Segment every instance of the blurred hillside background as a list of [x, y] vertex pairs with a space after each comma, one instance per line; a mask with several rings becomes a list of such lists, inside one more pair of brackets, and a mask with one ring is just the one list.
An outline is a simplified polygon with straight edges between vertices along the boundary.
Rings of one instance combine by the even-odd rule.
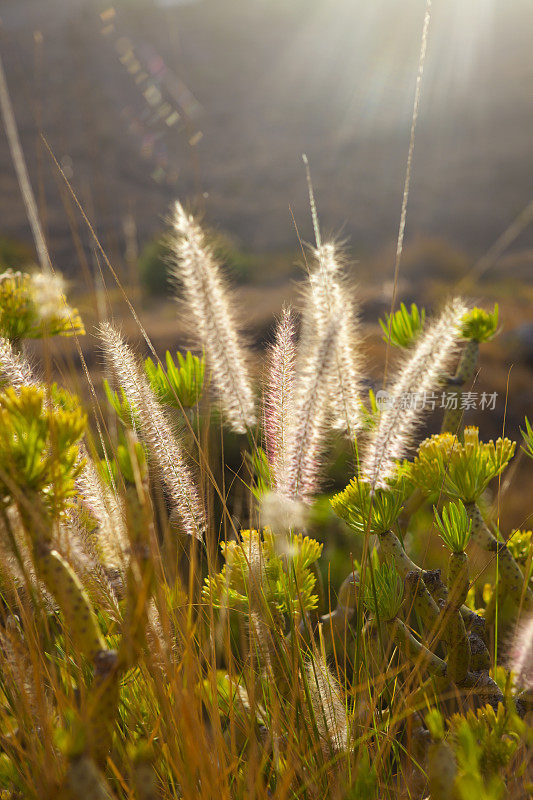
[[[2, 52], [31, 173], [41, 180], [51, 246], [63, 269], [74, 269], [72, 239], [53, 170], [35, 141], [41, 128], [96, 223], [104, 244], [120, 253], [124, 217], [134, 215], [141, 244], [156, 232], [171, 199], [203, 197], [209, 219], [253, 250], [295, 249], [295, 232], [287, 206], [291, 205], [304, 239], [311, 236], [301, 152], [309, 154], [323, 227], [347, 235], [357, 257], [377, 252], [396, 237], [425, 1], [413, 0], [157, 0], [1, 0]], [[533, 4], [528, 0], [435, 0], [433, 4], [409, 213], [409, 237], [441, 237], [473, 256], [480, 255], [532, 198], [533, 48]], [[28, 232], [4, 141], [0, 161], [4, 182], [0, 210], [4, 234], [24, 238]], [[521, 246], [533, 245], [533, 228], [521, 239]]]
[[[99, 316], [91, 293], [102, 271], [116, 315], [123, 311], [119, 295], [95, 251], [94, 243], [39, 135], [42, 131], [96, 230], [105, 251], [141, 307], [146, 326], [157, 347], [174, 347], [187, 337], [158, 277], [159, 238], [170, 202], [177, 197], [199, 210], [214, 231], [245, 300], [245, 324], [258, 344], [268, 338], [272, 316], [295, 291], [299, 246], [293, 216], [303, 241], [313, 240], [302, 153], [309, 157], [322, 228], [345, 239], [354, 277], [359, 283], [371, 357], [369, 371], [379, 383], [383, 351], [376, 317], [390, 306], [394, 260], [425, 5], [425, 0], [114, 0], [0, 0], [0, 46], [22, 142], [54, 264], [70, 278], [89, 326]], [[510, 368], [507, 426], [515, 437], [526, 413], [533, 417], [533, 7], [532, 0], [433, 0], [398, 298], [434, 307], [457, 285], [485, 305], [500, 301], [503, 331], [498, 341], [484, 349], [478, 390], [499, 391], [498, 412], [478, 420], [492, 436], [501, 430]], [[0, 138], [0, 233], [4, 266], [25, 260], [31, 237], [5, 137]], [[139, 265], [153, 279], [143, 294], [137, 291]], [[126, 312], [125, 327], [132, 335], [135, 329]]]

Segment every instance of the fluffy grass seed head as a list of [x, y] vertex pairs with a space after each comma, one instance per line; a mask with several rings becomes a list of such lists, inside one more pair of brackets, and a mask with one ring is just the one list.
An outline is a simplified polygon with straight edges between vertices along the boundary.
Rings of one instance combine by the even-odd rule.
[[2, 336], [0, 339], [0, 375], [1, 381], [10, 384], [17, 389], [23, 386], [36, 386], [37, 382], [34, 375], [30, 364], [24, 356], [17, 354], [8, 338]]
[[180, 445], [172, 430], [164, 411], [155, 398], [146, 377], [137, 362], [132, 352], [118, 332], [108, 322], [101, 325], [101, 336], [106, 358], [112, 370], [139, 422], [139, 433], [147, 448], [151, 464], [156, 468], [160, 478], [167, 490], [170, 502], [184, 532], [201, 539], [205, 528], [205, 517], [198, 493]]
[[342, 698], [342, 692], [338, 682], [333, 675], [327, 663], [321, 653], [307, 660], [305, 667], [306, 679], [312, 706], [314, 718], [321, 740], [322, 747], [325, 754], [345, 752], [348, 746], [349, 735], [347, 710]]
[[525, 689], [529, 689], [533, 688], [533, 617], [532, 616], [519, 626], [514, 636], [510, 650], [509, 667], [515, 675], [518, 684]]
[[361, 338], [352, 290], [347, 287], [338, 248], [332, 243], [324, 243], [313, 251], [315, 264], [310, 273], [304, 295], [303, 326], [303, 343], [309, 335], [322, 339], [333, 321], [337, 326], [337, 335], [331, 353], [331, 367], [328, 378], [330, 395], [331, 423], [334, 429], [342, 430], [353, 439], [363, 424], [360, 396], [362, 388], [361, 373]]
[[301, 530], [305, 525], [308, 507], [303, 503], [290, 498], [278, 491], [268, 491], [261, 495], [260, 509], [262, 525], [277, 534], [283, 534], [288, 533], [293, 530]]
[[292, 499], [310, 502], [318, 490], [320, 482], [320, 475], [327, 438], [330, 409], [329, 404], [329, 381], [335, 344], [338, 332], [338, 324], [332, 320], [326, 331], [319, 336], [314, 330], [308, 328], [301, 340], [294, 394], [294, 406], [287, 434], [287, 457], [288, 465], [286, 478], [279, 487], [279, 491]]
[[468, 543], [472, 526], [472, 521], [469, 517], [465, 507], [460, 499], [456, 502], [451, 502], [443, 508], [441, 517], [434, 506], [434, 513], [435, 523], [439, 530], [440, 537], [452, 553], [463, 553]]
[[213, 253], [200, 226], [180, 203], [176, 202], [172, 219], [173, 232], [171, 239], [171, 275], [182, 288], [184, 307], [192, 316], [198, 339], [205, 353], [207, 364], [225, 416], [234, 431], [243, 433], [254, 427], [256, 420], [255, 399], [245, 352], [240, 340], [228, 290]]
[[376, 486], [385, 486], [388, 478], [396, 471], [398, 461], [402, 458], [423, 415], [423, 407], [418, 407], [416, 398], [425, 399], [437, 386], [447, 371], [451, 359], [457, 351], [461, 322], [467, 309], [459, 298], [449, 303], [439, 317], [427, 326], [418, 337], [414, 346], [409, 350], [403, 363], [400, 367], [388, 393], [388, 401], [383, 410], [378, 423], [372, 432], [361, 463], [361, 476]]
[[95, 547], [100, 558], [106, 567], [122, 569], [127, 562], [130, 545], [121, 503], [102, 481], [97, 468], [82, 445], [81, 451], [83, 456], [83, 468], [76, 480], [76, 486], [79, 504], [77, 516], [84, 520], [87, 514], [97, 524], [93, 536]]
[[275, 340], [270, 349], [264, 396], [264, 409], [263, 413], [266, 451], [268, 460], [273, 489], [287, 485], [289, 464], [288, 444], [289, 430], [294, 411], [296, 347], [296, 335], [294, 315], [290, 307], [284, 307], [275, 331]]

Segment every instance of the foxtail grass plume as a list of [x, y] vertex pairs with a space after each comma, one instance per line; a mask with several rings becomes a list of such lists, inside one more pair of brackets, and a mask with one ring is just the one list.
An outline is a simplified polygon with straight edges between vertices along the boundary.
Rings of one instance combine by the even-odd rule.
[[519, 626], [514, 636], [510, 652], [509, 667], [515, 675], [518, 685], [522, 688], [528, 690], [533, 689], [533, 617], [531, 617]]
[[16, 353], [8, 338], [0, 337], [0, 376], [8, 383], [12, 385], [16, 390], [23, 386], [36, 386], [38, 382], [35, 378], [31, 366], [25, 357]]
[[[38, 719], [40, 711], [35, 671], [32, 665], [31, 654], [19, 619], [13, 615], [8, 615], [0, 633], [0, 667], [4, 681], [9, 685], [11, 691], [15, 690], [19, 702], [31, 718]], [[42, 692], [40, 700], [48, 705], [46, 695]]]
[[211, 248], [208, 244], [201, 228], [192, 216], [187, 213], [180, 203], [176, 202], [172, 219], [173, 229], [171, 244], [172, 259], [171, 276], [182, 286], [184, 302], [188, 312], [192, 314], [199, 341], [205, 351], [213, 382], [219, 397], [223, 412], [234, 431], [242, 434], [254, 426], [256, 419], [254, 395], [244, 348], [240, 342], [234, 315], [230, 306], [229, 293]]
[[459, 298], [449, 303], [439, 317], [429, 325], [417, 340], [414, 348], [400, 366], [396, 377], [388, 391], [388, 401], [372, 434], [361, 464], [361, 477], [376, 487], [385, 487], [389, 478], [394, 474], [397, 461], [404, 456], [424, 410], [417, 403], [424, 403], [426, 396], [434, 391], [449, 368], [450, 362], [456, 353], [461, 332], [461, 321], [468, 308]]
[[338, 332], [337, 322], [332, 320], [326, 330], [319, 337], [316, 331], [309, 327], [304, 333], [300, 343], [293, 409], [288, 430], [287, 453], [288, 467], [286, 480], [277, 489], [288, 498], [309, 502], [319, 489], [320, 472], [329, 422], [329, 389], [333, 358]]
[[115, 613], [119, 610], [116, 590], [119, 585], [119, 575], [124, 573], [127, 562], [125, 550], [119, 550], [119, 535], [126, 536], [122, 525], [118, 532], [116, 527], [109, 531], [109, 542], [106, 547], [102, 545], [102, 533], [99, 527], [96, 535], [92, 532], [87, 531], [86, 526], [81, 525], [75, 515], [70, 514], [65, 523], [60, 526], [57, 549], [61, 556], [68, 562], [83, 585], [100, 604]]
[[[106, 567], [121, 568], [127, 563], [127, 557], [129, 550], [129, 541], [125, 525], [124, 514], [119, 502], [103, 483], [92, 460], [86, 452], [85, 448], [82, 444], [80, 454], [84, 459], [84, 469], [76, 480], [76, 484], [82, 504], [93, 518], [97, 524], [95, 535], [97, 551]], [[72, 524], [77, 525], [74, 518]]]
[[342, 263], [336, 246], [331, 242], [319, 246], [314, 250], [315, 266], [309, 275], [308, 285], [305, 294], [305, 303], [303, 315], [304, 339], [307, 327], [314, 328], [318, 338], [324, 336], [330, 322], [334, 320], [339, 328], [332, 353], [332, 367], [329, 378], [330, 390], [331, 422], [334, 429], [341, 430], [354, 439], [361, 426], [362, 420], [360, 395], [361, 391], [361, 341], [352, 294], [347, 289], [342, 271]]
[[264, 618], [266, 602], [264, 594], [267, 590], [267, 578], [265, 564], [260, 535], [256, 532], [252, 532], [248, 540], [241, 544], [246, 558], [248, 570], [248, 582], [250, 602], [249, 624], [252, 644], [257, 648], [257, 654], [262, 669], [271, 675], [272, 669], [272, 658], [274, 650], [271, 634], [267, 623]]
[[272, 488], [276, 489], [286, 481], [288, 465], [287, 442], [289, 423], [293, 412], [296, 350], [295, 339], [296, 335], [293, 311], [285, 306], [277, 326], [274, 343], [270, 349], [266, 384], [264, 396], [264, 425], [266, 450], [272, 481]]
[[326, 754], [333, 752], [345, 752], [348, 745], [348, 729], [346, 708], [341, 699], [341, 692], [339, 684], [332, 674], [322, 655], [318, 654], [306, 663], [306, 677], [316, 725], [321, 738], [322, 747]]
[[35, 572], [30, 543], [21, 521], [19, 513], [15, 506], [11, 505], [5, 509], [5, 518], [0, 518], [0, 573], [2, 577], [2, 582], [7, 588], [8, 582], [7, 575], [14, 585], [23, 585], [27, 577], [33, 589], [37, 587], [39, 582]]
[[125, 343], [121, 335], [108, 322], [101, 325], [101, 334], [105, 355], [110, 367], [123, 390], [130, 405], [138, 411], [140, 434], [148, 449], [151, 460], [167, 490], [172, 509], [172, 515], [176, 515], [182, 531], [201, 540], [205, 529], [204, 511], [201, 505], [197, 489], [194, 484], [183, 452], [172, 431], [164, 411], [156, 400], [144, 375], [141, 371], [131, 350]]

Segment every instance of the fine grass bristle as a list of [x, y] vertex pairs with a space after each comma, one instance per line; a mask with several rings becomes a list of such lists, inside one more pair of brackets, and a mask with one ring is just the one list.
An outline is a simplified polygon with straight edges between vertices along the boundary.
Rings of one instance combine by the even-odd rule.
[[264, 423], [266, 450], [274, 489], [287, 485], [289, 463], [288, 445], [289, 429], [293, 422], [294, 404], [296, 349], [296, 335], [295, 324], [292, 309], [285, 307], [276, 328], [275, 339], [269, 353], [268, 370], [265, 383], [264, 400]]
[[362, 418], [360, 397], [362, 384], [362, 342], [357, 320], [357, 311], [354, 300], [354, 291], [348, 287], [342, 269], [342, 261], [337, 248], [331, 243], [325, 243], [313, 251], [314, 263], [308, 276], [308, 286], [304, 291], [303, 325], [304, 329], [303, 340], [308, 335], [314, 335], [319, 339], [324, 336], [332, 322], [337, 326], [337, 336], [331, 351], [331, 368], [328, 376], [329, 390], [329, 402], [331, 409], [331, 422], [334, 428], [343, 431], [353, 440], [362, 426]]
[[318, 490], [330, 417], [329, 392], [331, 371], [334, 367], [334, 355], [338, 334], [338, 324], [331, 320], [327, 329], [319, 334], [311, 330], [305, 331], [300, 343], [295, 388], [294, 405], [287, 436], [288, 440], [287, 447], [288, 464], [287, 477], [280, 489], [282, 493], [293, 499], [311, 500]]
[[[423, 409], [418, 409], [413, 397], [424, 399], [435, 391], [450, 365], [451, 360], [457, 351], [461, 321], [467, 309], [460, 299], [451, 302], [434, 322], [427, 324], [399, 368], [388, 390], [388, 401], [371, 436], [361, 461], [361, 475], [375, 486], [384, 486], [387, 479], [394, 475], [397, 463], [405, 454], [412, 441], [414, 433], [421, 420]], [[406, 407], [404, 398], [410, 398], [411, 402]]]
[[132, 408], [137, 409], [141, 434], [148, 448], [151, 459], [168, 491], [171, 505], [178, 515], [179, 522], [183, 531], [201, 540], [205, 529], [205, 519], [197, 489], [194, 484], [182, 450], [169, 425], [164, 411], [157, 402], [147, 381], [131, 351], [127, 346], [121, 336], [108, 322], [101, 326], [101, 338], [106, 358], [112, 371], [122, 388]]
[[209, 368], [224, 412], [229, 423], [236, 432], [242, 433], [253, 428], [256, 420], [255, 399], [245, 352], [240, 339], [227, 287], [211, 248], [208, 244], [201, 228], [191, 215], [177, 201], [172, 219], [171, 253], [172, 257], [171, 275], [182, 289], [185, 309], [193, 318], [193, 323], [200, 345], [204, 348]]

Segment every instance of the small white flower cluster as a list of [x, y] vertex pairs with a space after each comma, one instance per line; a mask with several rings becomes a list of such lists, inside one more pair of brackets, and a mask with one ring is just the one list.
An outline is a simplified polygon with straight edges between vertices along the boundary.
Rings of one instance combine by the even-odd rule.
[[14, 271], [10, 268], [9, 268], [0, 274], [0, 283], [8, 280], [19, 279], [22, 277], [22, 273], [19, 271]]
[[376, 404], [380, 410], [390, 407], [393, 402], [401, 410], [433, 410], [437, 409], [452, 410], [482, 410], [495, 411], [498, 393], [474, 392], [470, 391], [464, 392], [452, 391], [436, 392], [432, 391], [406, 392], [393, 399], [390, 393], [385, 390], [379, 390], [376, 394]]
[[286, 533], [293, 529], [300, 530], [304, 527], [306, 518], [306, 509], [305, 504], [301, 502], [288, 497], [277, 491], [271, 491], [264, 494], [261, 501], [261, 518], [263, 527], [267, 527], [276, 533]]
[[61, 276], [41, 273], [35, 273], [31, 275], [32, 286], [34, 297], [34, 302], [41, 320], [48, 321], [55, 319], [68, 318], [70, 310], [65, 300], [64, 282]]

